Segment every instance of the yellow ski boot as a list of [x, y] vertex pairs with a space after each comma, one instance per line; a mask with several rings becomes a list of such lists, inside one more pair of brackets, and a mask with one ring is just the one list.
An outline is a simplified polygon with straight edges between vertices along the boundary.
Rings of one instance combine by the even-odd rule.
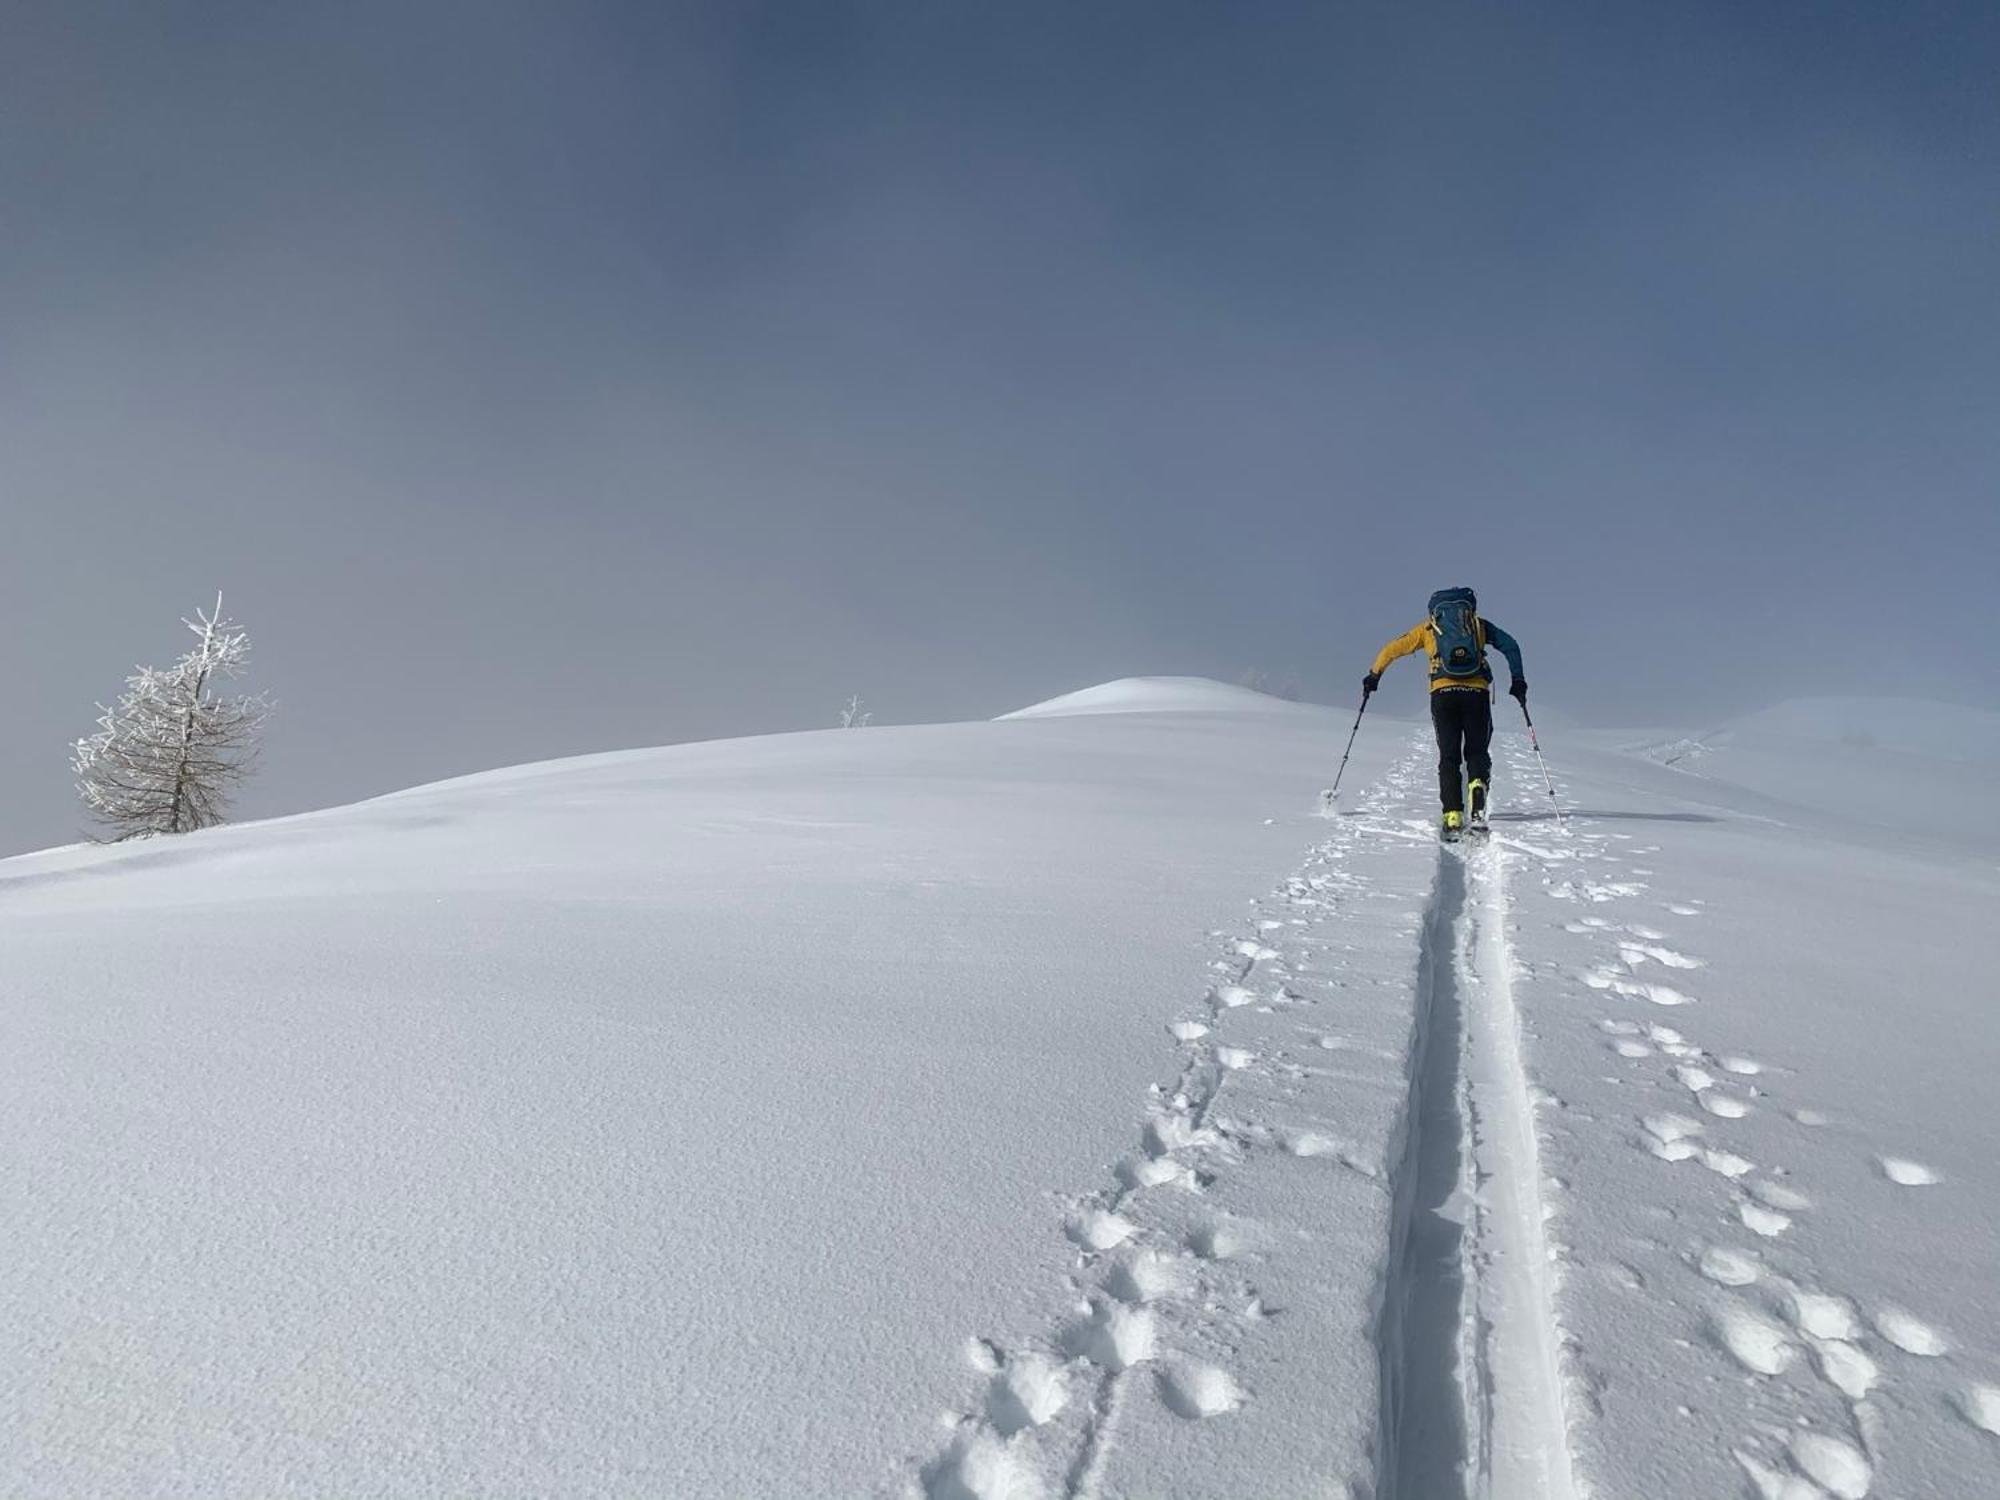
[[1468, 826], [1472, 831], [1483, 832], [1487, 829], [1487, 807], [1488, 803], [1487, 786], [1484, 780], [1474, 779], [1469, 782], [1467, 803], [1468, 811]]
[[1447, 840], [1456, 840], [1460, 835], [1464, 825], [1463, 813], [1456, 810], [1445, 811], [1443, 816], [1442, 837]]

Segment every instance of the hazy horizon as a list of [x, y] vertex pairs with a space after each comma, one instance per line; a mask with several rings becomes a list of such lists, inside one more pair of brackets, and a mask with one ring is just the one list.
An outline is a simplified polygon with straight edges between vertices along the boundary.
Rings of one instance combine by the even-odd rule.
[[[493, 766], [633, 746], [830, 724], [853, 692], [885, 723], [989, 716], [1123, 675], [1266, 673], [1336, 707], [1433, 588], [1467, 582], [1523, 645], [1537, 705], [1580, 722], [1698, 728], [1796, 696], [1916, 697], [2000, 709], [1978, 653], [2000, 625], [1991, 573], [2000, 549], [2000, 300], [1992, 292], [2000, 234], [2000, 13], [1984, 7], [1471, 7], [379, 5], [335, 10], [24, 4], [0, 24], [0, 184], [15, 212], [0, 249], [0, 491], [15, 718], [0, 754], [11, 787], [0, 853], [78, 837], [66, 752], [136, 663], [166, 664], [217, 587], [256, 645], [251, 687], [280, 700], [243, 817], [322, 806]], [[1388, 681], [1398, 709], [1422, 706], [1408, 661]]]

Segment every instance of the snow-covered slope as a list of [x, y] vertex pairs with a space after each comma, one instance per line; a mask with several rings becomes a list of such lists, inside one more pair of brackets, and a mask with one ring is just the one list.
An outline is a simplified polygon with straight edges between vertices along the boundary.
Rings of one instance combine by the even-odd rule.
[[1963, 956], [2000, 897], [1991, 855], [1897, 830], [1898, 784], [1864, 787], [1884, 825], [1578, 738], [1550, 744], [1572, 818], [1555, 824], [1525, 747], [1507, 737], [1493, 845], [1440, 850], [1427, 730], [1371, 710], [1336, 818], [1309, 817], [1352, 720], [1214, 684], [1151, 678], [1001, 722], [770, 737], [513, 768], [319, 814], [139, 846], [51, 851], [0, 863], [8, 983], [0, 996], [0, 1469], [8, 1496], [1294, 1496], [1493, 1497], [1974, 1495], [2000, 1462], [2000, 1312], [1989, 1292], [2000, 1191], [1990, 1099], [2000, 1051], [1992, 982]]
[[1907, 836], [1958, 841], [1984, 836], [1980, 810], [1991, 801], [2000, 778], [2000, 715], [1955, 705], [1893, 699], [1813, 698], [1788, 701], [1707, 732], [1615, 738], [1648, 758], [1686, 773], [1765, 793], [1776, 801], [1834, 816], [1835, 821]]
[[1072, 692], [1004, 715], [1004, 720], [1118, 713], [1183, 713], [1198, 712], [1308, 714], [1325, 712], [1252, 689], [1204, 678], [1167, 676], [1126, 678]]

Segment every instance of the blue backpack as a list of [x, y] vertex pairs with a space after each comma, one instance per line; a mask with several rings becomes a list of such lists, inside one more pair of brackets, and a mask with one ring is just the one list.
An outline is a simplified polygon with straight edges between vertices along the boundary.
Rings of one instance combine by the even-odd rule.
[[1429, 601], [1430, 620], [1437, 637], [1436, 673], [1447, 677], [1471, 679], [1486, 675], [1483, 636], [1478, 617], [1476, 595], [1471, 588], [1454, 588], [1434, 592]]

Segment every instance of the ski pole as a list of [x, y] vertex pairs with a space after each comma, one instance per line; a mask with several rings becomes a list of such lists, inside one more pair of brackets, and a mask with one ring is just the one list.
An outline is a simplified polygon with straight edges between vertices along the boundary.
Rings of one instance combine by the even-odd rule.
[[1543, 772], [1546, 786], [1558, 819], [1559, 826], [1566, 830], [1566, 816], [1560, 804], [1543, 754], [1539, 747], [1538, 738], [1524, 697], [1519, 700], [1531, 745]]
[[1333, 786], [1322, 794], [1322, 808], [1330, 808], [1336, 799], [1342, 777], [1371, 694], [1365, 692], [1339, 766]]

